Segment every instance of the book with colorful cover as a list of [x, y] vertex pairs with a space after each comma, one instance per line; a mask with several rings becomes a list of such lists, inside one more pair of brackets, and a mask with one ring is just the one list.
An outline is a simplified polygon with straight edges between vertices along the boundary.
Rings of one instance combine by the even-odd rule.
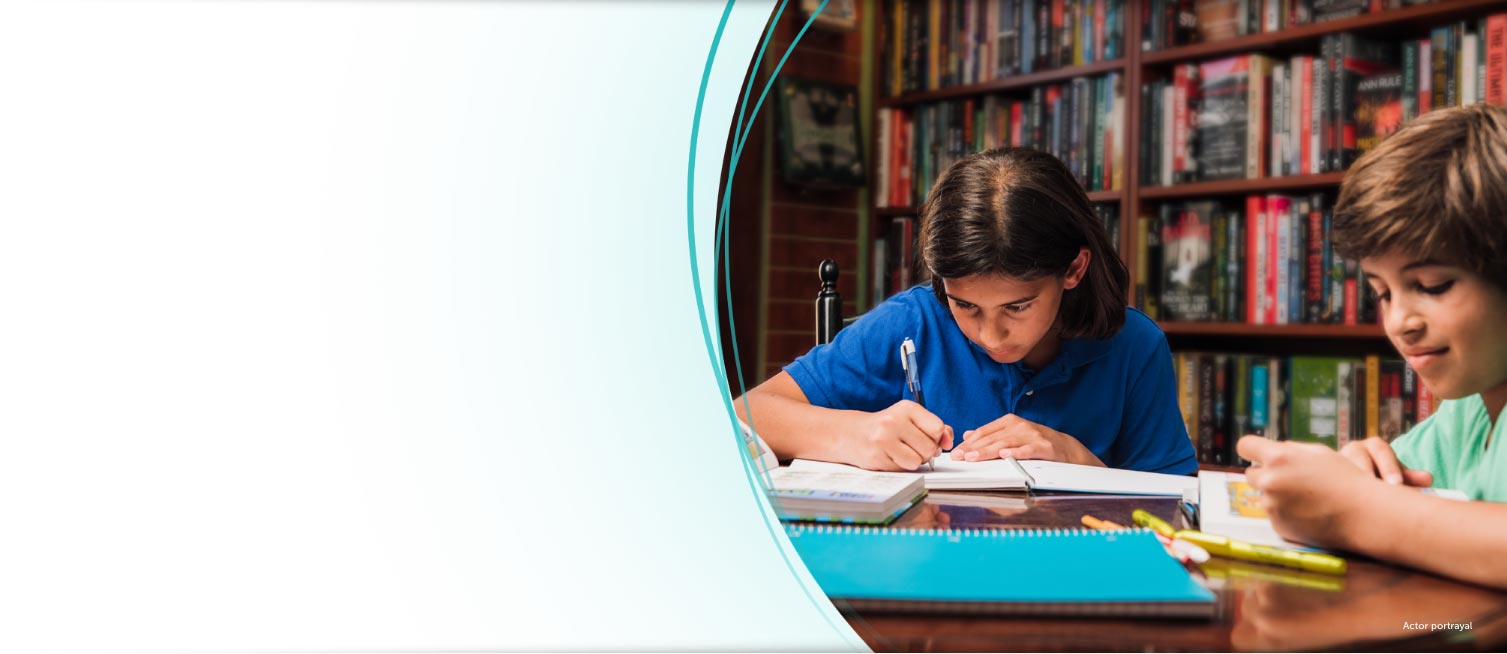
[[781, 466], [769, 472], [770, 487], [768, 493], [781, 520], [831, 522], [867, 524], [888, 524], [926, 495], [924, 479], [913, 475], [857, 470], [800, 470]]
[[1333, 448], [1338, 447], [1338, 376], [1341, 364], [1348, 361], [1340, 358], [1295, 356], [1290, 359], [1291, 390], [1290, 407], [1292, 421], [1290, 439], [1296, 441], [1317, 442]]

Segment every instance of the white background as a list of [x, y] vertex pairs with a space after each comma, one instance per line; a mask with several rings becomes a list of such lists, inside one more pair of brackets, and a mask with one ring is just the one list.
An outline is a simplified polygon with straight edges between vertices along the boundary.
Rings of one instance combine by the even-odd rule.
[[[861, 649], [772, 529], [744, 475], [699, 325], [687, 237], [687, 164], [697, 93], [723, 6], [720, 2], [326, 1], [0, 2], [0, 635], [5, 649]], [[723, 148], [745, 69], [774, 3], [740, 1], [731, 14], [708, 85], [696, 167], [695, 222], [704, 293], [710, 295], [713, 212]]]

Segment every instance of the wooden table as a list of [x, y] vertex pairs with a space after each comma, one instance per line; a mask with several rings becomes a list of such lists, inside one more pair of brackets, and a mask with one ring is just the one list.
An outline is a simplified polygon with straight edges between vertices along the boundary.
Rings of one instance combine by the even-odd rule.
[[[1214, 620], [1057, 618], [996, 618], [860, 612], [837, 602], [852, 628], [876, 651], [1277, 651], [1285, 650], [1492, 651], [1507, 643], [1507, 594], [1405, 569], [1351, 557], [1349, 573], [1338, 577], [1219, 559], [1200, 570], [1202, 582], [1217, 594], [1217, 608]], [[1084, 513], [1129, 526], [1131, 511], [1140, 507], [1183, 527], [1176, 499], [1111, 496], [934, 492], [892, 524], [890, 528], [946, 528], [1001, 529], [1079, 527]], [[1433, 629], [1447, 623], [1469, 625], [1469, 629]]]

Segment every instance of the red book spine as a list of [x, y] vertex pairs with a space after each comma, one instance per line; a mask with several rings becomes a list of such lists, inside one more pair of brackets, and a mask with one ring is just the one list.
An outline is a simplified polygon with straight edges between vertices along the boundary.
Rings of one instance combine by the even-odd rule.
[[1312, 57], [1305, 56], [1298, 58], [1302, 61], [1299, 67], [1301, 83], [1300, 110], [1301, 116], [1298, 127], [1300, 135], [1300, 153], [1299, 169], [1301, 174], [1312, 174], [1314, 171], [1311, 164], [1312, 153], [1312, 123], [1311, 119], [1313, 106], [1313, 68]]
[[1267, 324], [1278, 324], [1286, 322], [1286, 316], [1279, 317], [1280, 300], [1283, 289], [1278, 287], [1279, 267], [1284, 270], [1287, 266], [1287, 262], [1282, 256], [1280, 245], [1281, 240], [1279, 227], [1280, 217], [1288, 213], [1290, 202], [1286, 196], [1272, 195], [1267, 198], [1266, 207], [1266, 225], [1268, 242], [1266, 255], [1267, 265], [1267, 273], [1264, 282], [1268, 298], [1266, 306]]
[[1314, 204], [1307, 217], [1307, 237], [1305, 245], [1306, 263], [1304, 308], [1303, 315], [1306, 322], [1319, 323], [1325, 280], [1325, 272], [1323, 264], [1323, 208]]
[[1265, 270], [1262, 244], [1265, 238], [1265, 230], [1262, 218], [1264, 207], [1264, 198], [1258, 195], [1247, 196], [1246, 225], [1247, 254], [1246, 279], [1246, 321], [1251, 324], [1265, 324], [1264, 305], [1261, 301]]
[[1432, 80], [1433, 76], [1432, 69], [1432, 40], [1428, 38], [1419, 39], [1419, 52], [1417, 73], [1418, 79], [1418, 111], [1420, 115], [1429, 112], [1432, 107]]
[[[1106, 4], [1105, 0], [1094, 0], [1094, 17], [1093, 34], [1094, 38], [1093, 49], [1093, 60], [1097, 61], [1103, 59], [1105, 54], [1105, 39], [1104, 35]], [[1103, 188], [1109, 188], [1107, 185]]]
[[1010, 104], [1010, 121], [1011, 127], [1009, 135], [1009, 145], [1015, 147], [1019, 147], [1021, 143], [1023, 107], [1023, 103], [1013, 100]]
[[1432, 415], [1434, 408], [1433, 398], [1429, 390], [1420, 378], [1417, 384], [1416, 393], [1416, 407], [1417, 421], [1420, 423]]
[[1486, 50], [1486, 78], [1485, 101], [1490, 104], [1507, 107], [1507, 14], [1495, 14], [1487, 18], [1485, 50]]
[[1357, 311], [1358, 291], [1356, 279], [1352, 277], [1344, 280], [1344, 298], [1343, 325], [1353, 326], [1357, 324]]

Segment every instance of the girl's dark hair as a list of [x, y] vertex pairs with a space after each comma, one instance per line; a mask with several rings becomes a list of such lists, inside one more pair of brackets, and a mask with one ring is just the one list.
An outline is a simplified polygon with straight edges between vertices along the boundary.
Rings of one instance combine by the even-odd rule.
[[943, 280], [982, 274], [998, 274], [1024, 281], [1065, 275], [1080, 249], [1087, 246], [1091, 259], [1081, 284], [1065, 293], [1057, 320], [1063, 338], [1109, 338], [1124, 325], [1128, 273], [1080, 185], [1057, 158], [1036, 150], [1006, 147], [969, 155], [950, 166], [936, 181], [922, 210], [918, 249], [923, 268], [929, 271], [937, 299], [947, 305]]

